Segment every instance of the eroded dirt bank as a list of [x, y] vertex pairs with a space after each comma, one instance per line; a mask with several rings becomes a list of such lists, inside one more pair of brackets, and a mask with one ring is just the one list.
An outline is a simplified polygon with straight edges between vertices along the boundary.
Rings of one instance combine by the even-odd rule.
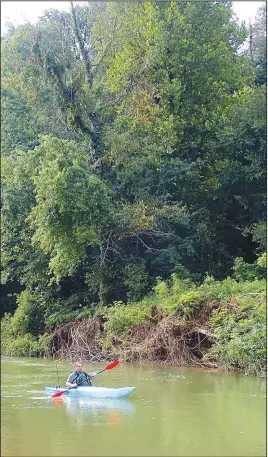
[[50, 349], [53, 358], [74, 360], [78, 358], [88, 362], [110, 361], [117, 357], [126, 362], [143, 363], [154, 363], [175, 366], [188, 366], [217, 368], [217, 361], [209, 355], [209, 351], [217, 339], [209, 325], [209, 319], [213, 309], [217, 309], [221, 305], [214, 301], [202, 308], [202, 312], [185, 321], [176, 315], [164, 317], [160, 307], [152, 306], [149, 320], [130, 329], [127, 335], [121, 336], [115, 335], [105, 330], [106, 319], [101, 314], [92, 319], [85, 319], [70, 322], [55, 329], [52, 335]]

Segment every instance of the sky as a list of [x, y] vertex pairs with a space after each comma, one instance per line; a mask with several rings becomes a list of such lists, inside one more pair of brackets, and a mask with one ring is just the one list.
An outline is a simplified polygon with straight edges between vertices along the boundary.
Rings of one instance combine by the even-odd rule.
[[[70, 6], [70, 1], [9, 1], [1, 0], [1, 34], [2, 36], [6, 29], [5, 23], [9, 21], [16, 25], [24, 23], [25, 19], [32, 23], [35, 23], [45, 10], [52, 8], [62, 10], [69, 10]], [[265, 3], [261, 1], [233, 1], [233, 9], [240, 21], [245, 21], [248, 23], [249, 19], [254, 20], [257, 9]], [[87, 2], [78, 1], [77, 3], [82, 4]]]

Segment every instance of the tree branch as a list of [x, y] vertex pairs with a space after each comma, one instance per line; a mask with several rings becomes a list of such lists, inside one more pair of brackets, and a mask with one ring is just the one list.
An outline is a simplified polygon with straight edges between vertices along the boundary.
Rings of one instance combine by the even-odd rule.
[[87, 82], [90, 88], [92, 85], [92, 68], [91, 63], [89, 59], [89, 54], [87, 50], [86, 52], [85, 45], [85, 44], [81, 36], [79, 29], [76, 15], [74, 6], [73, 5], [73, 1], [70, 1], [71, 5], [72, 15], [74, 23], [74, 29], [77, 40], [79, 45], [79, 49], [85, 66]]

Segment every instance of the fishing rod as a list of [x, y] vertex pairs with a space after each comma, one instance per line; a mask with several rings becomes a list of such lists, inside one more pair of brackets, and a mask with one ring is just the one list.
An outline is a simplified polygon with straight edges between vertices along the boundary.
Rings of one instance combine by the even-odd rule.
[[55, 362], [56, 366], [57, 378], [58, 382], [58, 386], [56, 387], [60, 387], [59, 379], [58, 368], [56, 360]]
[[58, 386], [60, 386], [59, 379], [58, 369], [57, 362], [56, 363], [57, 376], [58, 382]]

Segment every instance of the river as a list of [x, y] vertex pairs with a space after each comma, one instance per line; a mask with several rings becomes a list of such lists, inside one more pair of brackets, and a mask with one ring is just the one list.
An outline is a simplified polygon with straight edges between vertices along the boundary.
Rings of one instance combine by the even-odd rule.
[[[32, 358], [7, 358], [3, 357], [1, 361], [2, 403], [1, 414], [1, 456], [8, 456], [145, 456], [266, 456], [266, 381], [238, 373], [213, 372], [198, 370], [121, 364], [113, 370], [104, 372], [95, 378], [94, 384], [99, 386], [118, 387], [130, 385], [136, 386], [134, 393], [126, 399], [116, 400], [67, 400], [53, 401], [44, 394], [44, 385], [64, 385], [68, 374], [73, 370], [73, 365], [66, 362], [56, 364], [53, 360]], [[95, 371], [102, 369], [104, 365], [84, 365], [86, 371]]]

